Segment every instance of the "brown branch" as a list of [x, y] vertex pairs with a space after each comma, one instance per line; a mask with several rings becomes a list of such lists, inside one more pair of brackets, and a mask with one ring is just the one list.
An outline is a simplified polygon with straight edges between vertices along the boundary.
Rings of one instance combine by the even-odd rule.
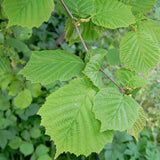
[[[72, 20], [72, 21], [74, 24], [75, 28], [77, 32], [84, 47], [86, 51], [87, 53], [88, 51], [88, 49], [83, 39], [78, 27], [74, 18], [72, 14], [69, 10], [67, 6], [66, 5], [63, 0], [60, 0], [60, 1], [64, 7], [68, 14]], [[116, 82], [106, 73], [105, 73], [103, 69], [100, 68], [100, 71], [110, 80], [121, 90], [121, 92], [125, 94], [127, 92], [122, 88], [124, 87], [122, 87]]]
[[65, 9], [72, 20], [74, 24], [76, 30], [79, 36], [84, 47], [87, 53], [88, 51], [88, 49], [82, 37], [77, 25], [75, 20], [74, 19], [73, 15], [71, 13], [68, 8], [65, 4], [63, 0], [60, 0]]

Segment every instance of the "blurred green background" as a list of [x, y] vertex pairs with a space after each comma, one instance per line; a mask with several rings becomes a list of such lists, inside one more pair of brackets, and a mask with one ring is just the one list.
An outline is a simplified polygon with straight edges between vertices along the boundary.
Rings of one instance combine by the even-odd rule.
[[[47, 134], [45, 136], [45, 128], [40, 125], [41, 118], [36, 114], [48, 95], [68, 83], [57, 81], [52, 84], [46, 86], [42, 86], [39, 84], [33, 84], [20, 75], [18, 73], [28, 61], [32, 51], [35, 50], [39, 51], [44, 50], [63, 49], [71, 53], [79, 55], [83, 60], [85, 51], [81, 43], [75, 43], [69, 47], [64, 38], [64, 30], [66, 18], [56, 10], [52, 15], [48, 22], [43, 23], [39, 28], [34, 28], [31, 30], [16, 26], [7, 29], [7, 19], [1, 7], [0, 14], [0, 160], [49, 160], [53, 160], [56, 150], [54, 143]], [[135, 90], [135, 98], [143, 107], [147, 116], [147, 125], [139, 135], [138, 142], [136, 140], [125, 132], [115, 132], [114, 138], [112, 143], [108, 143], [99, 154], [93, 153], [87, 157], [81, 156], [77, 157], [74, 155], [69, 153], [65, 153], [58, 157], [58, 160], [160, 160], [160, 65], [147, 75], [147, 79], [152, 83], [144, 88]], [[100, 47], [108, 50], [108, 52], [103, 67], [108, 74], [116, 80], [118, 80], [116, 76], [116, 70], [123, 66], [120, 61], [118, 48], [121, 38], [127, 31], [127, 29], [118, 29], [114, 30], [107, 30], [102, 33], [98, 40], [86, 43], [89, 48], [96, 48]], [[160, 20], [160, 3], [158, 0], [157, 3], [148, 15], [153, 19]], [[105, 80], [107, 85], [113, 85], [107, 80]], [[24, 90], [27, 97], [21, 97], [24, 96]], [[21, 106], [21, 108], [17, 108], [16, 106]], [[28, 108], [24, 109], [26, 105]]]

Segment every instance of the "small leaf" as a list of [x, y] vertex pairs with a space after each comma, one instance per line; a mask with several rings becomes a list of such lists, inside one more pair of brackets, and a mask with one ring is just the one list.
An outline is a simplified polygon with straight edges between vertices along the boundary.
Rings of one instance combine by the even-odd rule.
[[94, 56], [98, 54], [104, 55], [107, 54], [107, 50], [101, 48], [97, 48], [95, 49], [89, 49], [89, 50], [86, 55], [85, 57], [85, 61], [86, 63], [89, 62], [90, 59]]
[[33, 27], [39, 27], [44, 21], [48, 21], [48, 20], [51, 15], [51, 13], [54, 9], [54, 4], [53, 0], [20, 0], [22, 1], [16, 0], [4, 0], [3, 5], [4, 10], [9, 19], [9, 26], [16, 25], [20, 25], [20, 26], [32, 28]]
[[52, 140], [55, 142], [57, 151], [56, 157], [61, 153], [66, 152], [70, 152], [78, 155], [82, 154], [87, 156], [92, 152], [99, 152], [103, 148], [106, 143], [112, 141], [113, 131], [108, 131], [101, 133], [99, 132], [100, 128], [100, 121], [96, 120], [92, 111], [92, 107], [93, 99], [96, 93], [92, 86], [91, 82], [86, 79], [74, 79], [67, 85], [57, 91], [53, 93], [47, 98], [46, 102], [40, 109], [38, 113], [42, 118], [41, 124], [45, 126], [46, 130], [46, 134], [50, 135]]
[[24, 142], [20, 147], [20, 151], [26, 156], [31, 155], [33, 153], [34, 149], [33, 144], [28, 142]]
[[30, 134], [32, 138], [36, 139], [40, 137], [41, 136], [41, 132], [40, 129], [36, 128], [32, 128], [30, 131]]
[[138, 112], [140, 107], [138, 103], [133, 99], [130, 96], [124, 95], [121, 94], [118, 89], [112, 88], [104, 88], [99, 91], [94, 100], [94, 105], [93, 110], [97, 119], [101, 121], [101, 131], [112, 130], [118, 130], [123, 131], [130, 128], [135, 122], [138, 117]]
[[102, 76], [103, 76], [101, 72], [99, 71], [101, 66], [104, 59], [104, 55], [100, 54], [96, 54], [95, 56], [91, 57], [90, 61], [87, 64], [83, 72], [93, 83], [96, 86], [100, 88], [104, 87], [104, 82], [103, 84]]
[[22, 141], [20, 137], [16, 136], [14, 139], [10, 140], [8, 145], [13, 149], [14, 149], [14, 150], [19, 148], [22, 143]]
[[52, 158], [47, 154], [41, 156], [37, 159], [40, 160], [52, 160]]
[[129, 134], [135, 137], [138, 142], [138, 135], [143, 129], [146, 124], [146, 118], [143, 108], [141, 107], [139, 111], [139, 116], [135, 123], [134, 124], [132, 128], [131, 128], [127, 131], [128, 133]]
[[123, 38], [120, 45], [120, 58], [121, 60], [125, 65], [128, 69], [139, 72], [143, 72], [148, 73], [151, 69], [157, 65], [160, 60], [160, 50], [158, 44], [154, 42], [150, 36], [149, 35], [139, 31], [135, 32], [134, 33], [133, 31], [126, 34]]
[[132, 14], [131, 9], [131, 7], [127, 6], [122, 3], [115, 0], [95, 0], [95, 10], [93, 15], [92, 16], [92, 22], [96, 24], [97, 25], [107, 28], [114, 29], [122, 27], [127, 27], [131, 24], [135, 23], [135, 18]]
[[13, 33], [15, 38], [19, 40], [23, 40], [22, 41], [30, 38], [32, 34], [32, 29], [30, 29], [26, 27], [17, 26], [13, 26], [12, 28], [11, 26], [11, 29]]
[[145, 86], [150, 84], [150, 82], [143, 77], [137, 74], [126, 69], [120, 69], [116, 71], [116, 72], [118, 79], [122, 85], [123, 86], [132, 88], [136, 88], [145, 87]]
[[[78, 27], [81, 34], [85, 42], [86, 41], [91, 41], [95, 40], [104, 32], [104, 28], [99, 26], [97, 26], [91, 21], [87, 22], [79, 22], [79, 26]], [[66, 33], [65, 35], [66, 41], [69, 41], [69, 45], [71, 45], [76, 42], [80, 42], [81, 41], [77, 32], [73, 23], [71, 19], [68, 19], [65, 25], [65, 29]]]
[[15, 97], [14, 102], [15, 106], [22, 109], [27, 107], [31, 104], [32, 100], [31, 92], [27, 89], [23, 90], [25, 91], [18, 92], [20, 93]]
[[42, 144], [41, 143], [38, 147], [37, 145], [36, 152], [35, 150], [36, 155], [41, 156], [47, 154], [49, 152], [49, 148]]
[[41, 83], [44, 85], [49, 84], [57, 80], [65, 81], [70, 79], [75, 76], [79, 76], [82, 69], [83, 69], [84, 65], [83, 61], [78, 57], [74, 55], [69, 53], [62, 50], [57, 50], [49, 51], [45, 50], [47, 51], [38, 51], [32, 52], [32, 55], [30, 60], [27, 64], [21, 72], [20, 70], [20, 74], [23, 74], [27, 79], [32, 81], [34, 83]]

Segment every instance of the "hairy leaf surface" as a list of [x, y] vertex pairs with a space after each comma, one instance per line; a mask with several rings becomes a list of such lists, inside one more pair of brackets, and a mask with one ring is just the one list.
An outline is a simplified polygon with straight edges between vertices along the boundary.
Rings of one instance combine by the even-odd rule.
[[146, 118], [143, 108], [141, 107], [139, 111], [139, 116], [135, 123], [134, 124], [132, 128], [127, 131], [129, 134], [133, 136], [138, 140], [138, 135], [143, 129], [146, 124]]
[[62, 50], [57, 50], [49, 51], [45, 50], [47, 51], [38, 51], [32, 52], [32, 55], [30, 60], [24, 68], [20, 73], [24, 75], [27, 79], [32, 81], [33, 82], [41, 83], [44, 84], [48, 84], [53, 82], [57, 80], [59, 80], [63, 81], [68, 80], [75, 76], [79, 76], [80, 73], [84, 66], [84, 64], [82, 60], [78, 57], [74, 55]]
[[96, 120], [92, 111], [92, 107], [93, 99], [96, 93], [92, 86], [91, 82], [86, 79], [75, 79], [67, 85], [55, 92], [50, 95], [47, 99], [45, 104], [41, 108], [38, 114], [40, 114], [42, 118], [42, 125], [44, 125], [46, 129], [46, 133], [51, 136], [51, 139], [55, 142], [57, 150], [56, 157], [61, 153], [68, 151], [77, 155], [83, 154], [87, 156], [92, 152], [99, 152], [104, 146], [108, 142], [112, 142], [112, 131], [100, 132], [100, 121]]
[[92, 21], [97, 25], [107, 28], [113, 29], [123, 27], [127, 27], [131, 24], [135, 23], [135, 18], [132, 14], [131, 9], [131, 7], [127, 6], [124, 4], [115, 0], [95, 0], [95, 10], [93, 15], [92, 16]]
[[139, 72], [144, 72], [146, 73], [150, 71], [150, 69], [151, 69], [157, 65], [160, 60], [160, 50], [158, 44], [154, 42], [150, 35], [138, 31], [136, 32], [131, 31], [133, 32], [130, 32], [126, 35], [123, 38], [120, 45], [120, 58], [121, 60], [126, 66], [128, 68], [131, 70]]
[[54, 9], [54, 4], [53, 0], [4, 0], [3, 6], [4, 8], [4, 10], [9, 19], [9, 26], [15, 25], [19, 25], [21, 26], [30, 28], [35, 27], [39, 27], [44, 21], [48, 21], [48, 20], [51, 15], [51, 13]]
[[101, 89], [96, 96], [94, 101], [94, 105], [93, 110], [97, 119], [101, 121], [101, 131], [112, 130], [118, 130], [122, 131], [130, 128], [135, 122], [138, 117], [138, 112], [140, 107], [138, 103], [133, 99], [130, 96], [124, 95], [121, 94], [118, 89], [112, 88], [103, 88], [105, 89]]

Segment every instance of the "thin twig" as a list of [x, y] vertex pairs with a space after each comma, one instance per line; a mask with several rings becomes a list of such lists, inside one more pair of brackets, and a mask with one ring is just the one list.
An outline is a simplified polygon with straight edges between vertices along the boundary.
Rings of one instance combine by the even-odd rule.
[[100, 69], [101, 72], [109, 79], [122, 91], [122, 93], [126, 94], [126, 92], [123, 87], [122, 87], [109, 76], [107, 75], [109, 74], [105, 73], [103, 69]]
[[[74, 24], [75, 28], [77, 32], [84, 47], [86, 51], [87, 53], [88, 51], [88, 49], [83, 39], [78, 27], [74, 18], [72, 14], [69, 10], [67, 6], [66, 5], [63, 0], [60, 0], [60, 1], [64, 7], [68, 14], [72, 20]], [[125, 94], [127, 92], [122, 88], [124, 87], [122, 87], [116, 82], [106, 73], [105, 73], [103, 69], [100, 68], [100, 71], [110, 80], [121, 90], [121, 92]]]
[[65, 9], [69, 15], [73, 22], [77, 32], [79, 36], [84, 47], [87, 53], [88, 51], [88, 49], [82, 37], [77, 25], [75, 20], [74, 19], [73, 15], [71, 13], [68, 8], [65, 4], [63, 0], [60, 0]]

